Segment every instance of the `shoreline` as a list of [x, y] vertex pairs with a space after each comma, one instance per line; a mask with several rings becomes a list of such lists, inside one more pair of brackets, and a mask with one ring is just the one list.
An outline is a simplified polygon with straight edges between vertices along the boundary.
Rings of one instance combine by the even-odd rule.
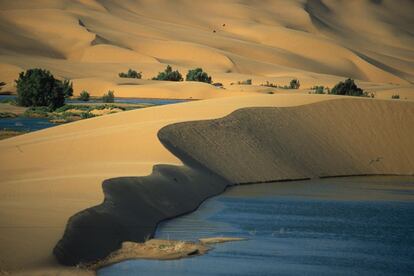
[[[394, 113], [395, 103], [347, 100], [331, 101], [296, 107], [280, 108], [250, 108], [240, 109], [220, 119], [177, 123], [165, 126], [158, 133], [158, 138], [165, 147], [183, 162], [185, 166], [156, 165], [151, 175], [142, 177], [124, 177], [105, 180], [103, 184], [105, 199], [101, 204], [87, 209], [76, 214], [69, 219], [64, 235], [53, 250], [60, 263], [72, 265], [81, 262], [99, 259], [107, 255], [118, 247], [122, 240], [142, 241], [147, 237], [152, 237], [156, 228], [161, 222], [196, 210], [205, 200], [221, 193], [229, 187], [242, 183], [249, 184], [302, 179], [363, 175], [379, 175], [390, 174], [399, 175], [412, 174], [412, 155], [410, 151], [414, 151], [414, 147], [407, 137], [399, 142], [405, 145], [391, 150], [382, 145], [388, 141], [367, 142], [362, 140], [357, 144], [346, 143], [348, 154], [353, 154], [353, 166], [349, 167], [349, 163], [346, 158], [330, 157], [341, 145], [336, 140], [324, 142], [326, 154], [314, 156], [321, 151], [320, 136], [316, 136], [314, 141], [307, 141], [307, 151], [313, 154], [307, 155], [310, 160], [296, 157], [303, 162], [316, 162], [318, 168], [324, 168], [324, 173], [309, 169], [306, 176], [303, 170], [296, 170], [282, 165], [289, 163], [290, 155], [277, 154], [267, 155], [262, 146], [233, 140], [231, 147], [226, 141], [233, 138], [231, 134], [233, 130], [240, 136], [239, 122], [254, 119], [251, 124], [256, 125], [267, 118], [273, 119], [273, 114], [287, 119], [286, 111], [291, 116], [302, 116], [303, 111], [314, 113], [316, 105], [325, 114], [327, 108], [331, 113], [327, 122], [337, 124], [345, 116], [336, 110], [341, 106], [343, 111], [351, 109], [364, 115], [366, 108], [372, 112], [363, 123], [350, 125], [342, 134], [346, 134], [344, 139], [353, 139], [352, 134], [355, 128], [359, 126], [359, 131], [371, 131], [365, 126], [375, 118], [375, 112], [387, 110], [387, 116], [401, 116]], [[387, 133], [409, 129], [408, 125], [411, 121], [399, 121], [389, 120], [384, 129]], [[366, 154], [360, 154], [363, 149], [369, 152], [374, 151], [385, 159], [380, 166], [366, 165]], [[260, 141], [267, 144], [267, 151], [284, 144], [280, 141], [266, 140]], [[413, 105], [407, 103], [404, 108], [398, 103], [399, 111], [414, 113]], [[251, 152], [255, 157], [245, 157], [237, 163], [238, 152]], [[113, 229], [107, 233], [96, 235], [91, 229]], [[305, 154], [293, 149], [298, 146], [293, 143], [290, 153]], [[93, 252], [82, 252], [80, 247], [93, 248]], [[130, 217], [140, 218], [138, 222], [129, 220]], [[332, 165], [331, 158], [341, 159]], [[295, 122], [302, 124], [301, 120], [291, 119]], [[225, 152], [220, 146], [227, 145]], [[213, 128], [223, 128], [219, 132]], [[246, 135], [256, 135], [253, 131]], [[92, 246], [99, 243], [100, 248]], [[281, 157], [289, 159], [279, 161]], [[296, 164], [298, 168], [304, 165]], [[267, 166], [263, 172], [262, 166]]]

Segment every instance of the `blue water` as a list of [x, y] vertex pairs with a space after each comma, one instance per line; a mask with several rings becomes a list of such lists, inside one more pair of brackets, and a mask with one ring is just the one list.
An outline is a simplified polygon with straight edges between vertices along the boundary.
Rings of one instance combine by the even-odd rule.
[[[140, 104], [161, 105], [162, 105], [178, 103], [185, 102], [189, 100], [169, 99], [155, 99], [133, 98], [115, 98], [115, 103], [119, 103]], [[67, 99], [66, 102], [67, 104], [86, 103], [101, 103], [103, 102], [99, 99], [92, 99], [86, 102], [75, 99]], [[17, 97], [14, 95], [0, 95], [0, 101], [5, 100], [13, 100]]]
[[27, 131], [27, 132], [39, 130], [47, 128], [58, 125], [53, 123], [52, 123], [46, 118], [33, 118], [18, 117], [14, 118], [4, 118], [0, 119], [0, 129], [4, 129], [18, 131]]
[[[29, 118], [20, 117], [16, 118], [0, 118], [0, 129], [3, 129], [19, 131], [34, 131], [54, 126], [58, 125], [57, 124], [49, 122], [49, 120], [45, 118]], [[186, 100], [155, 99], [127, 98], [115, 98], [115, 103], [143, 104], [156, 105], [164, 105], [185, 102]], [[87, 102], [76, 100], [66, 100], [66, 103], [70, 104], [83, 103], [100, 103], [103, 101], [94, 99]], [[0, 101], [5, 100], [13, 100], [17, 97], [14, 95], [0, 95]]]
[[196, 212], [161, 224], [156, 233], [157, 238], [184, 240], [195, 240], [202, 237], [225, 236], [250, 238], [246, 241], [228, 243], [216, 245], [207, 255], [172, 261], [136, 260], [123, 262], [100, 270], [97, 275], [268, 275], [413, 275], [414, 267], [414, 178], [383, 178], [365, 178], [330, 180], [326, 179], [306, 184], [306, 182], [293, 182], [252, 185], [248, 187], [237, 187], [219, 196], [206, 201]]

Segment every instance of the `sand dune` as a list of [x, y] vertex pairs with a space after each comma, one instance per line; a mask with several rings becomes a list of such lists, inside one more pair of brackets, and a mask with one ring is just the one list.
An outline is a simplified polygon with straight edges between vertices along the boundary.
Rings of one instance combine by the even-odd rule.
[[[6, 140], [0, 141], [0, 159], [3, 164], [0, 168], [1, 224], [6, 227], [0, 227], [1, 261], [6, 269], [10, 269], [38, 267], [44, 264], [56, 263], [52, 255], [52, 249], [61, 236], [69, 217], [82, 210], [100, 203], [103, 199], [101, 184], [106, 179], [125, 176], [150, 175], [155, 164], [183, 165], [181, 161], [162, 146], [157, 137], [159, 129], [169, 124], [182, 121], [208, 119], [222, 117], [239, 108], [259, 106], [287, 106], [298, 105], [331, 99], [337, 97], [322, 95], [261, 95], [207, 100], [164, 106], [154, 107], [89, 119], [55, 127]], [[27, 250], [28, 245], [34, 250]]]
[[[62, 264], [71, 265], [99, 260], [120, 247], [122, 241], [141, 242], [152, 235], [159, 221], [195, 210], [199, 204], [207, 198], [222, 192], [230, 185], [304, 179], [333, 176], [386, 174], [387, 175], [414, 175], [414, 144], [411, 138], [414, 130], [414, 103], [353, 99], [340, 99], [293, 107], [268, 107], [240, 109], [221, 119], [206, 121], [184, 122], [168, 125], [158, 132], [159, 139], [166, 147], [183, 161], [185, 166], [157, 165], [150, 176], [138, 177], [124, 177], [108, 179], [103, 182], [104, 202], [78, 213], [70, 218], [63, 237], [55, 247], [54, 254]], [[355, 119], [350, 120], [350, 112]]]
[[[10, 0], [0, 2], [0, 63], [20, 68], [42, 67], [50, 70], [59, 77], [74, 80], [94, 78], [95, 82], [84, 87], [96, 95], [101, 95], [109, 89], [115, 89], [115, 94], [139, 97], [164, 97], [165, 93], [153, 86], [146, 87], [147, 93], [140, 89], [132, 93], [124, 93], [116, 74], [131, 68], [142, 71], [145, 79], [151, 78], [169, 63], [185, 73], [190, 68], [201, 66], [211, 74], [214, 80], [226, 84], [248, 78], [258, 83], [266, 80], [283, 85], [294, 77], [301, 78], [303, 89], [322, 84], [331, 86], [345, 77], [352, 77], [362, 82], [381, 83], [393, 83], [394, 92], [398, 92], [400, 85], [409, 85], [406, 89], [413, 90], [414, 72], [413, 37], [412, 30], [414, 5], [412, 1], [402, 0], [396, 5], [394, 1], [281, 0], [269, 1], [211, 1], [207, 4], [199, 1], [74, 1], [64, 0], [31, 2]], [[0, 78], [9, 84], [8, 89], [14, 91], [12, 83], [18, 73], [0, 71]], [[188, 94], [180, 95], [180, 89], [189, 89], [185, 83], [174, 88], [174, 97], [188, 98]], [[222, 93], [199, 93], [192, 98], [209, 98], [213, 96], [223, 96]], [[74, 92], [79, 93], [82, 87]]]

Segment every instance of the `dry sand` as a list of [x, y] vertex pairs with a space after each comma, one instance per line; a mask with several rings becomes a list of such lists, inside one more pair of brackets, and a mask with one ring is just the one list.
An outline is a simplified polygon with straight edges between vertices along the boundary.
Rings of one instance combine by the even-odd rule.
[[153, 235], [157, 222], [193, 211], [207, 198], [222, 192], [230, 185], [258, 183], [332, 176], [355, 175], [414, 175], [414, 143], [411, 138], [414, 130], [414, 103], [351, 98], [327, 101], [294, 107], [265, 107], [240, 109], [221, 119], [177, 123], [166, 126], [158, 132], [158, 137], [164, 145], [184, 162], [185, 166], [157, 165], [150, 176], [110, 178], [103, 182], [104, 201], [99, 205], [83, 210], [70, 218], [65, 233], [54, 249], [54, 253], [60, 262], [67, 265], [96, 261], [105, 257], [118, 248], [123, 240], [141, 242]]
[[183, 165], [181, 161], [162, 146], [157, 137], [159, 129], [169, 124], [182, 121], [208, 119], [222, 117], [239, 108], [259, 106], [291, 106], [338, 98], [325, 95], [261, 95], [200, 101], [135, 110], [76, 122], [47, 129], [0, 141], [0, 158], [2, 165], [0, 169], [0, 194], [1, 214], [0, 243], [2, 247], [0, 258], [5, 269], [34, 268], [41, 266], [56, 264], [51, 251], [62, 234], [69, 217], [82, 210], [100, 203], [103, 199], [102, 182], [106, 179], [124, 176], [150, 175], [155, 164]]
[[[413, 51], [414, 39], [412, 34], [414, 3], [409, 0], [392, 1], [284, 0], [262, 1], [213, 0], [208, 2], [188, 0], [181, 1], [161, 0], [130, 1], [62, 0], [27, 1], [22, 0], [2, 0], [0, 5], [0, 79], [8, 84], [2, 91], [16, 91], [13, 82], [21, 71], [35, 66], [51, 70], [56, 76], [73, 80], [76, 95], [85, 88], [94, 96], [100, 96], [111, 88], [117, 96], [132, 97], [202, 99], [235, 95], [246, 92], [241, 89], [221, 90], [205, 84], [184, 82], [180, 83], [148, 81], [169, 64], [185, 73], [189, 68], [202, 67], [212, 75], [214, 81], [221, 82], [228, 88], [231, 83], [251, 78], [256, 86], [267, 81], [281, 85], [287, 84], [294, 77], [299, 78], [304, 89], [318, 84], [332, 86], [345, 77], [357, 78], [359, 84], [382, 97], [382, 91], [387, 90], [384, 97], [389, 97], [388, 92], [404, 94], [404, 98], [413, 99], [414, 63]], [[129, 67], [143, 72], [143, 80], [117, 78], [119, 72], [125, 72]], [[260, 86], [252, 91], [260, 93]]]

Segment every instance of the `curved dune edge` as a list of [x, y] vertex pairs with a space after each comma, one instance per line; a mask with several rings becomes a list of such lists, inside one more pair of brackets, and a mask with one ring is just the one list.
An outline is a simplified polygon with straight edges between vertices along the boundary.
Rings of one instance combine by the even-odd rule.
[[185, 166], [157, 165], [149, 177], [122, 177], [105, 180], [103, 184], [105, 199], [103, 203], [80, 212], [70, 218], [63, 236], [54, 249], [54, 254], [61, 264], [69, 265], [91, 262], [101, 259], [120, 247], [123, 241], [141, 242], [152, 236], [156, 226], [160, 221], [193, 211], [206, 199], [222, 192], [230, 185], [334, 176], [387, 174], [394, 175], [414, 175], [414, 144], [411, 139], [414, 129], [414, 104], [408, 102], [372, 101], [353, 99], [342, 99], [295, 107], [275, 108], [252, 108], [240, 109], [221, 119], [178, 123], [166, 126], [157, 133], [162, 144], [183, 161]]

